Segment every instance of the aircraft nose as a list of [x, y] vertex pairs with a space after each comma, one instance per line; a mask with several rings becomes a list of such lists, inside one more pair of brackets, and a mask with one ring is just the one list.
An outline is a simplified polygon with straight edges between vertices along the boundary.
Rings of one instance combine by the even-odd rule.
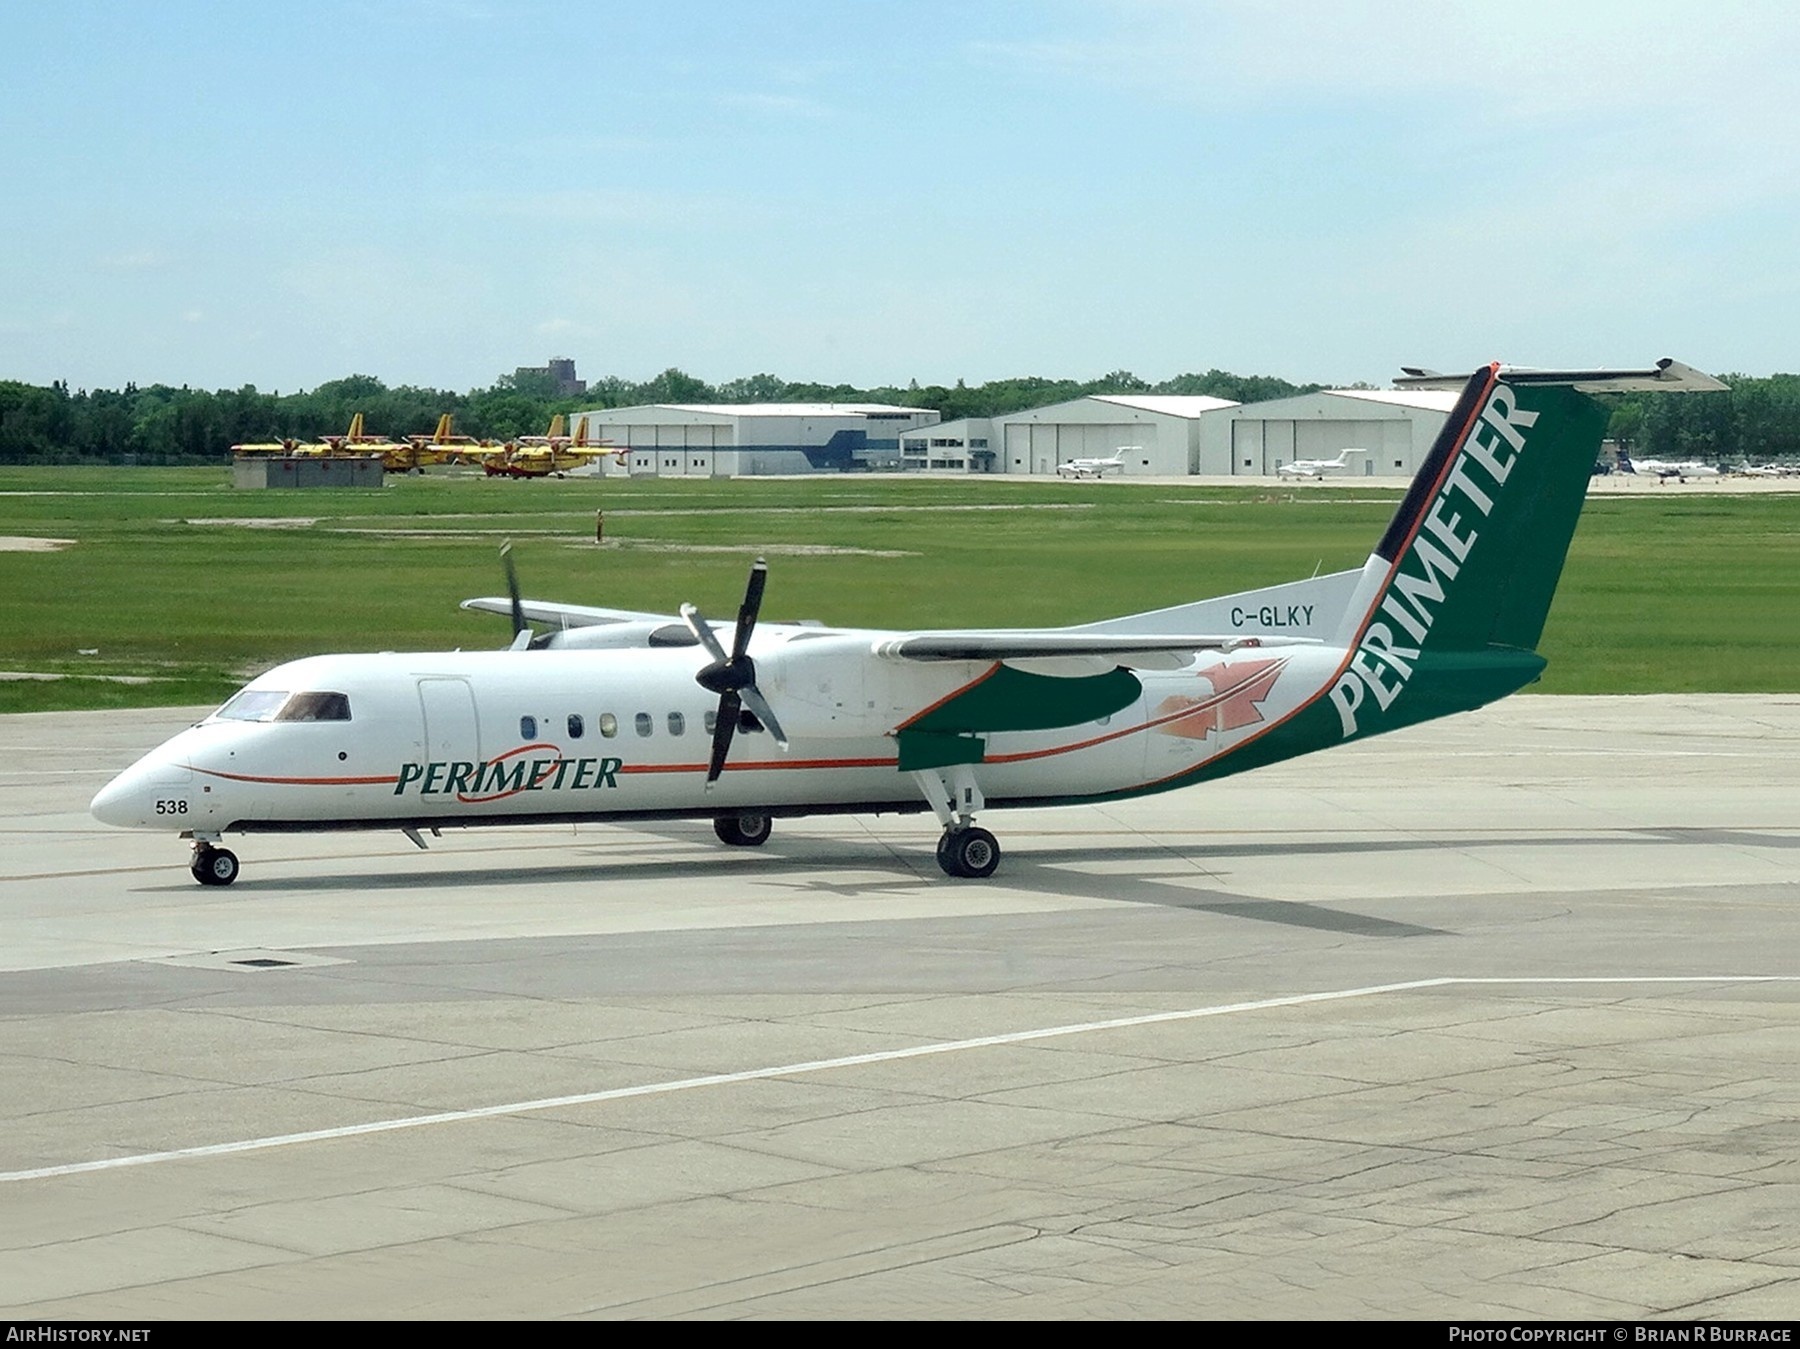
[[133, 770], [127, 770], [114, 778], [95, 795], [90, 804], [90, 812], [94, 818], [102, 823], [118, 827], [132, 827], [143, 823], [147, 811], [143, 808], [146, 794], [142, 789], [141, 777]]
[[[168, 827], [186, 813], [186, 800], [193, 772], [184, 765], [145, 758], [121, 772], [97, 793], [90, 803], [90, 814], [101, 823], [125, 828]], [[160, 817], [157, 808], [159, 800], [165, 809]]]

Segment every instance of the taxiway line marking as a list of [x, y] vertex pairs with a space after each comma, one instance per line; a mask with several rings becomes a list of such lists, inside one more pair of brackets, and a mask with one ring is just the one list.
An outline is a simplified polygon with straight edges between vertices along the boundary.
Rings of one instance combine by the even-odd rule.
[[1461, 985], [1613, 985], [1800, 982], [1800, 976], [1762, 975], [1704, 975], [1692, 976], [1503, 977], [1442, 977], [1295, 995], [1039, 1028], [889, 1050], [548, 1098], [370, 1122], [309, 1131], [0, 1173], [0, 1183], [45, 1179], [189, 1159], [200, 1159], [373, 1134], [493, 1118], [848, 1068], [1090, 1033]]

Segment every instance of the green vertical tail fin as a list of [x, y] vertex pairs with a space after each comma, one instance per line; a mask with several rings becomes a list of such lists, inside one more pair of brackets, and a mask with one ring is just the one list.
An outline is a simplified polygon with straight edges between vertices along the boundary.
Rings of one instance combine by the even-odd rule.
[[[1620, 389], [1721, 389], [1723, 384], [1667, 360], [1648, 371], [1523, 371], [1492, 365], [1463, 382], [1461, 396], [1369, 562], [1338, 638], [1352, 653], [1329, 692], [1346, 736], [1383, 730], [1487, 703], [1534, 680], [1545, 664], [1535, 653], [1570, 544], [1609, 413], [1586, 393]], [[1431, 387], [1431, 378], [1399, 382]]]

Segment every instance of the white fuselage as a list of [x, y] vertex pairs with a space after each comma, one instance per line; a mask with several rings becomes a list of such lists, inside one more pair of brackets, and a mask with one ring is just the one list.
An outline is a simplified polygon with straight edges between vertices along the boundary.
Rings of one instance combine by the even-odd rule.
[[[232, 705], [168, 741], [120, 774], [94, 799], [93, 814], [107, 824], [214, 836], [230, 830], [402, 827], [640, 816], [718, 816], [751, 809], [777, 814], [926, 807], [925, 793], [898, 765], [895, 729], [989, 675], [992, 662], [913, 663], [869, 659], [870, 634], [833, 633], [809, 642], [789, 633], [753, 643], [763, 688], [792, 742], [784, 754], [766, 732], [740, 730], [718, 783], [706, 787], [714, 698], [693, 680], [707, 657], [696, 648], [354, 655], [309, 658], [278, 667], [246, 687], [272, 709], [280, 693], [342, 694], [348, 719], [269, 721], [238, 720]], [[990, 734], [976, 774], [990, 806], [1148, 790], [1242, 743], [1320, 693], [1343, 662], [1345, 652], [1323, 645], [1202, 653], [1183, 670], [1139, 673], [1143, 689], [1133, 704], [1096, 721], [1050, 730]]]

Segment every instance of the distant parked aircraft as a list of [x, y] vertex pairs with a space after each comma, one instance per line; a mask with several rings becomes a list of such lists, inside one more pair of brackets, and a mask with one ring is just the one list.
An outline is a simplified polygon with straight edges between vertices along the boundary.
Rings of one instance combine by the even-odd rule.
[[1692, 460], [1686, 461], [1667, 461], [1652, 459], [1634, 461], [1625, 452], [1619, 455], [1620, 472], [1652, 475], [1664, 480], [1672, 478], [1684, 483], [1688, 478], [1716, 478], [1721, 476], [1720, 470], [1715, 466]]
[[564, 434], [565, 416], [556, 414], [544, 436], [523, 436], [493, 454], [482, 457], [482, 465], [488, 476], [544, 477], [583, 467], [606, 455], [617, 453], [617, 447], [589, 445], [586, 416], [579, 419], [573, 436]]
[[1110, 458], [1073, 458], [1058, 465], [1056, 470], [1059, 476], [1074, 478], [1099, 478], [1109, 471], [1124, 472], [1123, 454], [1141, 450], [1142, 446], [1121, 446]]
[[1320, 478], [1328, 471], [1349, 468], [1348, 456], [1369, 454], [1369, 450], [1362, 448], [1345, 448], [1332, 460], [1299, 460], [1277, 466], [1276, 473], [1282, 477]]

